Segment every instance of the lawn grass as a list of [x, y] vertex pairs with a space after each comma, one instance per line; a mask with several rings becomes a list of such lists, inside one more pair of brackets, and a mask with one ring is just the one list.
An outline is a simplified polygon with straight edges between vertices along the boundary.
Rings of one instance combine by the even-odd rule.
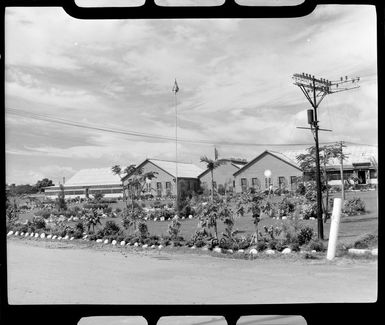
[[[339, 243], [352, 243], [361, 236], [369, 233], [378, 235], [378, 191], [368, 191], [366, 192], [346, 192], [346, 200], [355, 196], [359, 196], [365, 202], [367, 213], [355, 216], [346, 216], [342, 217], [339, 229]], [[255, 229], [251, 216], [246, 214], [245, 216], [235, 218], [234, 230], [238, 230], [239, 235], [245, 235], [254, 233]], [[185, 240], [189, 240], [196, 230], [199, 221], [196, 218], [180, 220], [181, 224], [180, 234]], [[155, 221], [149, 220], [147, 223], [150, 234], [160, 236], [167, 235], [167, 229], [170, 221]], [[279, 220], [266, 217], [262, 217], [259, 226], [259, 231], [263, 230], [263, 226], [280, 225], [286, 220]], [[315, 233], [317, 233], [317, 220], [301, 220], [301, 225], [312, 227]], [[20, 215], [21, 221], [32, 218], [36, 209]], [[324, 234], [325, 242], [328, 238], [330, 229], [330, 219], [324, 225]], [[106, 218], [101, 220], [103, 226], [107, 221], [111, 220], [122, 226], [120, 218]], [[124, 204], [121, 200], [116, 203], [112, 203], [111, 206], [113, 209], [122, 208]], [[218, 234], [224, 233], [224, 224], [218, 221]], [[341, 193], [335, 193], [330, 197], [341, 197]], [[279, 200], [279, 197], [273, 197], [272, 200]]]

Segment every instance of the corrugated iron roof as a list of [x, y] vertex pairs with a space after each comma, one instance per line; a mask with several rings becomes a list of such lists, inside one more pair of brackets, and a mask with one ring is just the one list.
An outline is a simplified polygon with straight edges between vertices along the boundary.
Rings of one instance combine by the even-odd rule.
[[112, 173], [111, 166], [106, 168], [99, 168], [83, 169], [79, 171], [64, 184], [66, 186], [74, 186], [95, 185], [111, 185], [116, 184], [121, 185], [121, 180], [119, 176]]
[[180, 162], [179, 161], [177, 165], [175, 161], [170, 161], [153, 159], [149, 159], [147, 160], [156, 165], [168, 173], [175, 177], [176, 177], [176, 171], [178, 171], [178, 177], [185, 178], [197, 178], [204, 170], [197, 166], [191, 163], [186, 163]]
[[293, 159], [289, 156], [284, 153], [280, 152], [272, 151], [273, 150], [269, 150], [267, 151], [273, 154], [283, 160], [287, 162], [300, 168], [300, 167], [296, 159]]
[[[378, 148], [374, 146], [356, 145], [347, 145], [343, 149], [343, 153], [348, 156], [343, 162], [344, 166], [348, 166], [352, 167], [355, 163], [371, 163], [371, 159], [374, 159], [377, 163], [378, 157]], [[300, 150], [289, 150], [281, 151], [281, 154], [283, 154], [292, 160], [297, 161], [295, 157], [301, 154], [306, 153], [306, 149], [302, 149]], [[340, 164], [339, 159], [331, 159], [328, 165], [331, 166], [339, 166]]]

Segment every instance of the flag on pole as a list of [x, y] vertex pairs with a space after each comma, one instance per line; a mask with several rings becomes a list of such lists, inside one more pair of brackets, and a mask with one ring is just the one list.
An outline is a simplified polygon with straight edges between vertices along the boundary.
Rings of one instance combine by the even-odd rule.
[[176, 79], [175, 80], [174, 85], [172, 91], [176, 94], [179, 90], [179, 89]]
[[215, 146], [214, 150], [215, 154], [215, 160], [217, 160], [219, 155], [218, 156], [218, 152]]

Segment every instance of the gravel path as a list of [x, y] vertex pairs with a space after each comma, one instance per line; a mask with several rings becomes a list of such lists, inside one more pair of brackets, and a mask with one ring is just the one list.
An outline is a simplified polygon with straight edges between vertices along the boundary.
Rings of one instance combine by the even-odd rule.
[[303, 260], [269, 259], [245, 260], [213, 257], [206, 255], [184, 254], [161, 252], [134, 253], [127, 249], [114, 248], [108, 249], [99, 249], [68, 243], [53, 243], [13, 239], [7, 241], [8, 259], [8, 294], [10, 304], [188, 304], [256, 304], [332, 302], [372, 302], [377, 300], [377, 260], [338, 259], [332, 262], [324, 260]]

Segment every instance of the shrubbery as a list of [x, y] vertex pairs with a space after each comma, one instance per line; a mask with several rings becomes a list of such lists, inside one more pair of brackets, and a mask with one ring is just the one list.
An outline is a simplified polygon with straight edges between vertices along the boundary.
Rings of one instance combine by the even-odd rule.
[[344, 202], [343, 212], [350, 216], [352, 216], [360, 214], [365, 213], [365, 203], [361, 198], [357, 197], [352, 197], [354, 198], [349, 199]]
[[288, 197], [286, 196], [282, 198], [277, 204], [278, 211], [280, 216], [287, 216], [291, 215], [294, 212], [295, 208], [295, 202]]
[[378, 236], [373, 234], [372, 234], [368, 233], [370, 234], [365, 234], [359, 237], [354, 243], [354, 248], [363, 249], [367, 249], [374, 246], [378, 244]]
[[123, 232], [122, 231], [120, 227], [113, 221], [107, 221], [104, 227], [97, 232], [97, 237], [100, 238], [115, 236], [122, 235]]
[[106, 203], [86, 203], [88, 204], [84, 204], [83, 207], [85, 209], [101, 209], [105, 210], [104, 209], [108, 208], [108, 204]]
[[32, 226], [37, 230], [44, 230], [46, 228], [46, 224], [44, 218], [40, 217], [34, 217], [32, 220]]
[[50, 216], [52, 212], [51, 210], [46, 209], [42, 209], [40, 210], [39, 210], [34, 213], [36, 217], [37, 216], [40, 216], [44, 218], [44, 219], [48, 219]]
[[301, 246], [306, 244], [309, 243], [312, 238], [313, 238], [314, 232], [313, 228], [309, 227], [303, 227], [305, 228], [301, 228], [299, 232], [297, 237], [298, 239], [298, 244]]
[[318, 252], [322, 252], [326, 250], [326, 249], [322, 241], [318, 239], [312, 239], [308, 242], [307, 246], [309, 249], [310, 250], [314, 250]]

